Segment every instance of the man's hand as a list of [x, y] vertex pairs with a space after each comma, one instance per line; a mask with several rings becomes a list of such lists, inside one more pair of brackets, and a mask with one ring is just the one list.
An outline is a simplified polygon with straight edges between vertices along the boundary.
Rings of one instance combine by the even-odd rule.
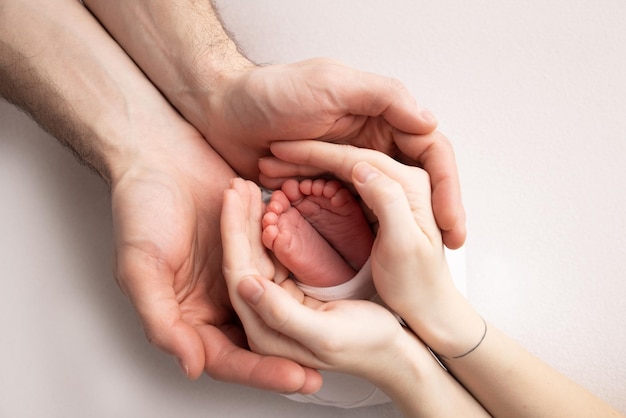
[[198, 129], [227, 162], [243, 177], [256, 180], [258, 176], [257, 159], [267, 155], [270, 141], [316, 139], [379, 150], [405, 163], [419, 165], [431, 175], [433, 191], [433, 206], [438, 225], [444, 232], [444, 241], [449, 248], [459, 248], [465, 241], [465, 218], [453, 149], [446, 138], [435, 130], [436, 121], [430, 112], [420, 109], [403, 84], [395, 79], [357, 70], [329, 59], [314, 59], [290, 64], [259, 67], [242, 55], [234, 41], [227, 34], [210, 2], [155, 0], [126, 1], [118, 0], [85, 0], [89, 8], [181, 114]]
[[[288, 360], [261, 356], [248, 351], [238, 320], [231, 307], [221, 273], [221, 253], [219, 219], [223, 191], [235, 174], [196, 130], [183, 120], [119, 46], [79, 2], [68, 0], [45, 1], [4, 0], [0, 9], [0, 94], [25, 109], [44, 127], [72, 149], [83, 162], [95, 168], [111, 187], [115, 233], [116, 275], [119, 283], [135, 305], [150, 341], [179, 359], [184, 372], [191, 378], [196, 378], [204, 371], [215, 378], [271, 390], [310, 392], [320, 387], [319, 375]], [[139, 2], [121, 2], [132, 6]]]
[[261, 67], [248, 67], [225, 76], [204, 99], [202, 110], [204, 121], [198, 119], [193, 122], [222, 156], [244, 177], [255, 179], [258, 175], [257, 158], [267, 156], [270, 142], [284, 140], [317, 139], [379, 150], [396, 157], [405, 151], [412, 152], [406, 141], [395, 142], [398, 133], [403, 132], [415, 135], [427, 135], [435, 129], [436, 121], [429, 111], [419, 109], [414, 99], [402, 83], [395, 79], [357, 70], [333, 60], [319, 58], [290, 64]]
[[[201, 105], [187, 117], [201, 130], [209, 142], [240, 175], [257, 180], [259, 173], [254, 164], [258, 158], [269, 155], [269, 145], [271, 141], [310, 139], [346, 144], [378, 150], [406, 163], [423, 167], [431, 175], [433, 191], [433, 205], [438, 225], [444, 232], [444, 241], [449, 248], [459, 248], [465, 240], [465, 218], [453, 149], [446, 137], [436, 131], [436, 120], [428, 110], [420, 109], [411, 95], [401, 82], [394, 79], [361, 71], [328, 59], [314, 59], [291, 64], [251, 68], [234, 71], [215, 84], [211, 93], [199, 98]], [[299, 174], [288, 170], [275, 172], [277, 179], [263, 178], [265, 186], [277, 188], [284, 178]]]
[[317, 391], [320, 381], [316, 372], [305, 369], [290, 360], [258, 355], [247, 350], [246, 339], [231, 306], [221, 272], [222, 256], [219, 227], [219, 216], [223, 191], [234, 174], [196, 131], [181, 122], [179, 139], [176, 143], [176, 151], [163, 154], [161, 148], [145, 152], [119, 177], [117, 172], [112, 185], [116, 256], [116, 276], [121, 287], [130, 298], [137, 309], [148, 338], [154, 344], [177, 358], [185, 374], [195, 379], [204, 371], [214, 378], [275, 391], [296, 392]]

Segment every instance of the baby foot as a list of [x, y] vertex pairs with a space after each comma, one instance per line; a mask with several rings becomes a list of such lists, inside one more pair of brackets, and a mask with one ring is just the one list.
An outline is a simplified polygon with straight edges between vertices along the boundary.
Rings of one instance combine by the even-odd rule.
[[335, 181], [315, 180], [306, 180], [300, 183], [295, 180], [288, 180], [281, 190], [274, 192], [263, 219], [263, 241], [265, 246], [273, 251], [276, 256], [302, 283], [312, 286], [325, 287], [338, 285], [351, 279], [369, 257], [374, 237], [359, 205], [350, 192]]
[[293, 180], [287, 180], [281, 188], [291, 203], [302, 215], [331, 245], [350, 265], [355, 270], [359, 270], [369, 257], [374, 240], [374, 236], [361, 207], [350, 191], [334, 180], [329, 181], [321, 179], [313, 180], [308, 179], [300, 182]]

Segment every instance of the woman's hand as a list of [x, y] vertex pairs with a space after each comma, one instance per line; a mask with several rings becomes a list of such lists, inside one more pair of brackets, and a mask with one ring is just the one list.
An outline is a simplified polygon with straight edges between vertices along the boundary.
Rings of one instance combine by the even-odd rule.
[[459, 354], [473, 344], [483, 328], [482, 319], [469, 308], [466, 301], [455, 288], [446, 262], [441, 233], [436, 223], [431, 204], [431, 182], [428, 173], [421, 168], [404, 165], [384, 154], [372, 150], [315, 141], [288, 141], [272, 143], [272, 151], [279, 161], [273, 160], [260, 163], [262, 173], [276, 174], [277, 167], [287, 166], [303, 174], [324, 171], [353, 184], [365, 203], [375, 213], [379, 223], [378, 233], [372, 250], [371, 263], [375, 286], [381, 298], [410, 325], [413, 330], [432, 348], [442, 354]]
[[[379, 375], [380, 368], [393, 367], [384, 360], [391, 360], [400, 355], [392, 353], [409, 337], [394, 316], [386, 309], [370, 301], [339, 301], [324, 303], [305, 296], [290, 279], [285, 281], [286, 272], [275, 266], [261, 241], [261, 218], [263, 207], [259, 188], [251, 182], [233, 178], [230, 189], [225, 193], [222, 215], [222, 236], [224, 252], [224, 273], [232, 302], [244, 325], [250, 346], [254, 351], [268, 355], [275, 355], [293, 359], [308, 367], [346, 372], [364, 377]], [[271, 280], [282, 283], [282, 287]]]
[[281, 281], [285, 275], [273, 264], [260, 239], [261, 230], [260, 217], [263, 207], [258, 189], [253, 183], [234, 178], [225, 194], [221, 221], [224, 253], [224, 272], [232, 302], [245, 328], [250, 347], [255, 351], [265, 355], [264, 359], [271, 359], [273, 355], [289, 358], [309, 367], [350, 373], [367, 379], [387, 393], [407, 416], [452, 416], [483, 417], [487, 415], [480, 405], [436, 361], [422, 341], [400, 325], [395, 316], [381, 306], [369, 301], [357, 300], [322, 302], [306, 297], [291, 280], [284, 280], [280, 286], [271, 280], [272, 275]]

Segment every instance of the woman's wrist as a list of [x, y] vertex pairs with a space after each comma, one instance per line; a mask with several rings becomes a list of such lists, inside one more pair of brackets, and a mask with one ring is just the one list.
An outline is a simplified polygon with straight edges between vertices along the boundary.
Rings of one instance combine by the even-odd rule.
[[382, 299], [433, 351], [442, 356], [451, 358], [463, 354], [473, 347], [480, 338], [484, 329], [484, 322], [481, 317], [456, 287], [444, 256], [439, 257], [436, 253], [430, 257], [422, 257], [420, 263], [411, 269], [396, 274], [397, 281], [392, 282], [395, 286], [387, 286], [387, 283], [377, 284], [377, 288]]
[[477, 345], [484, 333], [486, 323], [480, 315], [450, 281], [427, 298], [428, 302], [422, 303], [417, 306], [413, 303], [413, 308], [398, 312], [409, 326], [436, 354], [446, 358], [455, 358], [466, 353]]
[[368, 378], [389, 396], [398, 406], [405, 416], [436, 417], [445, 416], [480, 417], [489, 416], [481, 406], [463, 387], [458, 381], [443, 368], [439, 362], [419, 338], [407, 330], [404, 337], [395, 344], [394, 357], [386, 369], [378, 372], [376, 377], [368, 376]]
[[423, 343], [409, 329], [403, 329], [395, 340], [388, 343], [389, 348], [384, 355], [377, 358], [372, 358], [363, 372], [362, 377], [370, 381], [384, 391], [391, 397], [404, 396], [406, 391], [412, 391], [423, 383], [428, 381], [433, 372], [436, 361]]

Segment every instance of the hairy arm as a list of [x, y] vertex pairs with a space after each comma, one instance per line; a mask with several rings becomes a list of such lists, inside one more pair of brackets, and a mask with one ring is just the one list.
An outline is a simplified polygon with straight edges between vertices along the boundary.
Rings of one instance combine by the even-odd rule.
[[[433, 203], [438, 224], [444, 231], [444, 242], [451, 248], [461, 247], [465, 239], [465, 219], [453, 150], [445, 137], [435, 130], [437, 123], [432, 113], [419, 107], [412, 95], [399, 80], [358, 70], [329, 59], [318, 58], [294, 63], [265, 66], [256, 66], [243, 56], [220, 22], [215, 9], [209, 1], [179, 0], [140, 0], [131, 2], [119, 0], [85, 0], [88, 7], [182, 115], [201, 132], [214, 149], [244, 178], [258, 180], [258, 159], [269, 155], [269, 142], [280, 140], [314, 139], [376, 149], [403, 160], [426, 168], [432, 176]], [[276, 189], [277, 183], [265, 185]]]
[[[111, 187], [113, 195], [113, 216], [115, 225], [117, 274], [118, 280], [139, 311], [149, 338], [160, 347], [184, 360], [191, 376], [198, 376], [204, 368], [204, 351], [198, 336], [184, 350], [166, 339], [171, 333], [156, 326], [162, 322], [165, 329], [177, 321], [165, 318], [176, 310], [172, 305], [169, 311], [150, 302], [155, 295], [150, 293], [145, 275], [156, 276], [147, 261], [153, 259], [161, 243], [153, 236], [141, 236], [136, 232], [129, 233], [128, 220], [139, 213], [134, 208], [150, 205], [148, 201], [133, 203], [133, 194], [140, 199], [137, 189], [129, 186], [143, 181], [146, 185], [153, 179], [167, 177], [153, 168], [162, 164], [158, 157], [159, 151], [179, 144], [181, 139], [199, 137], [177, 114], [100, 25], [78, 2], [70, 0], [46, 1], [5, 0], [0, 8], [0, 70], [3, 81], [0, 85], [2, 95], [25, 110], [41, 125], [72, 150], [81, 161], [95, 169]], [[206, 146], [206, 160], [215, 163], [215, 178], [222, 176], [226, 185], [232, 173], [223, 167], [219, 169], [219, 158]], [[154, 247], [153, 254], [142, 250], [136, 243], [141, 240]], [[219, 234], [212, 233], [208, 247], [219, 247]], [[156, 199], [145, 190], [141, 196], [145, 199]], [[215, 232], [218, 228], [216, 214], [212, 220]], [[218, 213], [220, 208], [219, 200], [212, 208]], [[219, 277], [219, 263], [212, 272]], [[215, 196], [221, 193], [216, 181]]]
[[211, 1], [176, 0], [139, 0], [135, 1], [113, 0], [85, 0], [85, 4], [168, 99], [192, 124], [202, 131], [206, 132], [204, 112], [207, 98], [213, 94], [212, 89], [224, 84], [226, 78], [231, 77], [238, 72], [245, 71], [255, 66], [239, 50], [236, 44], [223, 27]]
[[[121, 71], [139, 72], [119, 65], [123, 52], [102, 43], [104, 31], [93, 22], [76, 1], [30, 1], [6, 0], [0, 8], [0, 95], [25, 110], [46, 129], [75, 152], [82, 161], [93, 168], [107, 181], [111, 181], [112, 161], [119, 160], [124, 145], [123, 136], [129, 128], [129, 119], [136, 110], [137, 102], [146, 102], [150, 100], [151, 93], [132, 82], [132, 77], [118, 75]], [[114, 131], [108, 128], [113, 125], [120, 128]], [[134, 98], [130, 97], [130, 91], [135, 91]], [[66, 21], [72, 21], [73, 25], [67, 25]]]
[[140, 317], [148, 339], [156, 346], [177, 358], [184, 373], [190, 378], [196, 378], [205, 371], [215, 378], [278, 391], [314, 391], [320, 384], [319, 375], [287, 360], [261, 356], [243, 348], [245, 338], [234, 317], [222, 277], [219, 221], [222, 193], [235, 174], [196, 130], [178, 114], [119, 46], [85, 8], [76, 0], [3, 0], [0, 4], [0, 94], [28, 112], [44, 127], [73, 150], [82, 161], [96, 170], [111, 186], [113, 223], [115, 242], [115, 274], [119, 284], [131, 300]]

